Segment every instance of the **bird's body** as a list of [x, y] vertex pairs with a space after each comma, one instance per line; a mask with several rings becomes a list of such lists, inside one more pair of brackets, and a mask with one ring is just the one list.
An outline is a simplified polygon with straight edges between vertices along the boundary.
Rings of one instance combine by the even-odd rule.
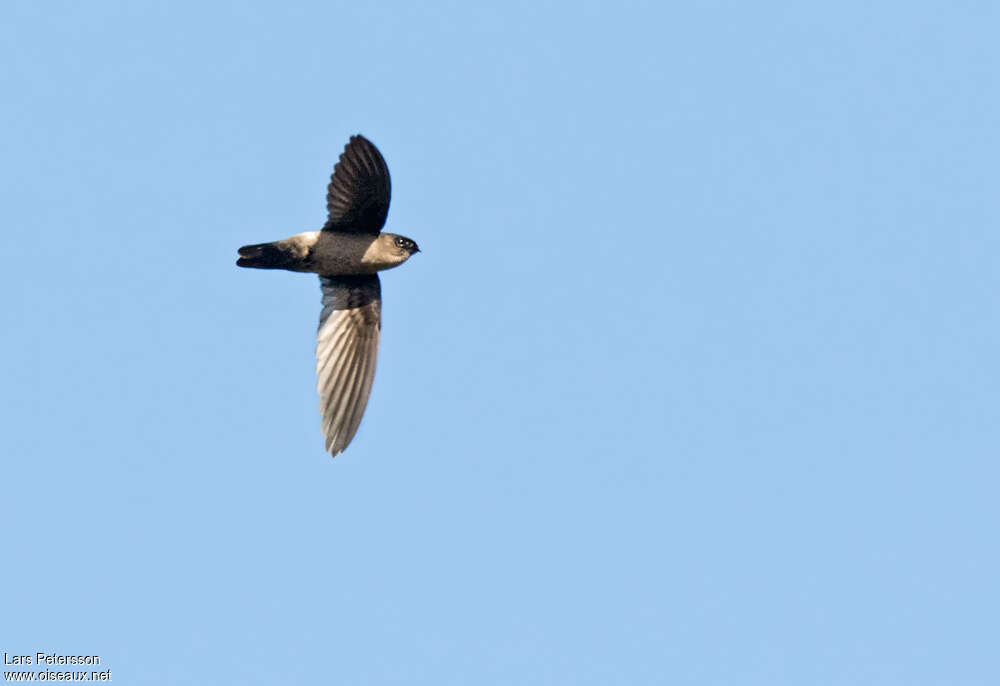
[[324, 435], [327, 449], [335, 456], [344, 450], [356, 432], [364, 412], [374, 376], [381, 322], [381, 287], [377, 272], [398, 266], [419, 250], [415, 242], [402, 236], [380, 232], [387, 214], [390, 197], [390, 178], [384, 160], [373, 144], [359, 135], [351, 138], [334, 170], [327, 194], [329, 217], [323, 230], [297, 234], [280, 241], [243, 246], [239, 250], [238, 266], [266, 269], [278, 269], [319, 274], [323, 296], [316, 351]]
[[409, 257], [409, 253], [401, 253], [394, 244], [395, 238], [402, 238], [388, 232], [375, 236], [328, 231], [299, 233], [281, 241], [240, 248], [241, 255], [248, 253], [238, 261], [239, 266], [307, 272], [323, 275], [373, 274], [400, 265]]

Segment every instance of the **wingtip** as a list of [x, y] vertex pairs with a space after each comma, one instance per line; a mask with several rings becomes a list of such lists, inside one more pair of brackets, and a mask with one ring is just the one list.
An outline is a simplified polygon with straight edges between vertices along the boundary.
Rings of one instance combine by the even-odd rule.
[[364, 144], [368, 146], [375, 147], [374, 143], [364, 135], [359, 132], [349, 137], [349, 141], [346, 147], [356, 143], [360, 143]]
[[347, 445], [335, 445], [335, 441], [331, 438], [327, 438], [325, 450], [330, 454], [331, 459], [335, 458], [346, 450]]

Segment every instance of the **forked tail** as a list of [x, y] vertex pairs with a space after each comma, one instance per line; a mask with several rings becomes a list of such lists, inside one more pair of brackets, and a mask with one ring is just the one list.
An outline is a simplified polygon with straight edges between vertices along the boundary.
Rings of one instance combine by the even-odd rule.
[[297, 266], [302, 260], [286, 247], [280, 247], [278, 243], [271, 242], [240, 247], [238, 251], [240, 256], [236, 264], [242, 267], [268, 269], [288, 269]]

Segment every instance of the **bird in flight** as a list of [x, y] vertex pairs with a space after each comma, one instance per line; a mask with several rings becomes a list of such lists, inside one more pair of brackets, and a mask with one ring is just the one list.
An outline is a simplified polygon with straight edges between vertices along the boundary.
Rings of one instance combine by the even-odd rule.
[[353, 438], [360, 424], [373, 383], [380, 333], [381, 311], [381, 292], [378, 272], [398, 266], [420, 250], [410, 238], [382, 231], [390, 203], [390, 175], [384, 159], [376, 147], [360, 134], [351, 137], [334, 168], [327, 194], [328, 219], [321, 231], [301, 233], [283, 240], [240, 247], [237, 265], [243, 267], [317, 273], [320, 278], [323, 306], [320, 314], [316, 353], [322, 429], [326, 439], [326, 450], [335, 456], [343, 452]]

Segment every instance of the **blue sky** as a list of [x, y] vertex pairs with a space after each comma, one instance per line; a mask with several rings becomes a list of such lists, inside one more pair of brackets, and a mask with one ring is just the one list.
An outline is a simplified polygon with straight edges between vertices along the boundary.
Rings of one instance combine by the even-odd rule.
[[[5, 332], [0, 338], [3, 546], [0, 651], [100, 655], [117, 683], [550, 684], [996, 684], [1000, 557], [996, 541], [1000, 389], [998, 134], [999, 11], [995, 3], [421, 3], [38, 3], [6, 2], [0, 32]], [[394, 178], [387, 229], [415, 238], [424, 252], [383, 277], [382, 351], [371, 401], [356, 441], [335, 461], [323, 454], [312, 355], [321, 294], [315, 276], [236, 269], [236, 247], [321, 227], [327, 178], [348, 136], [361, 131], [382, 149]]]

